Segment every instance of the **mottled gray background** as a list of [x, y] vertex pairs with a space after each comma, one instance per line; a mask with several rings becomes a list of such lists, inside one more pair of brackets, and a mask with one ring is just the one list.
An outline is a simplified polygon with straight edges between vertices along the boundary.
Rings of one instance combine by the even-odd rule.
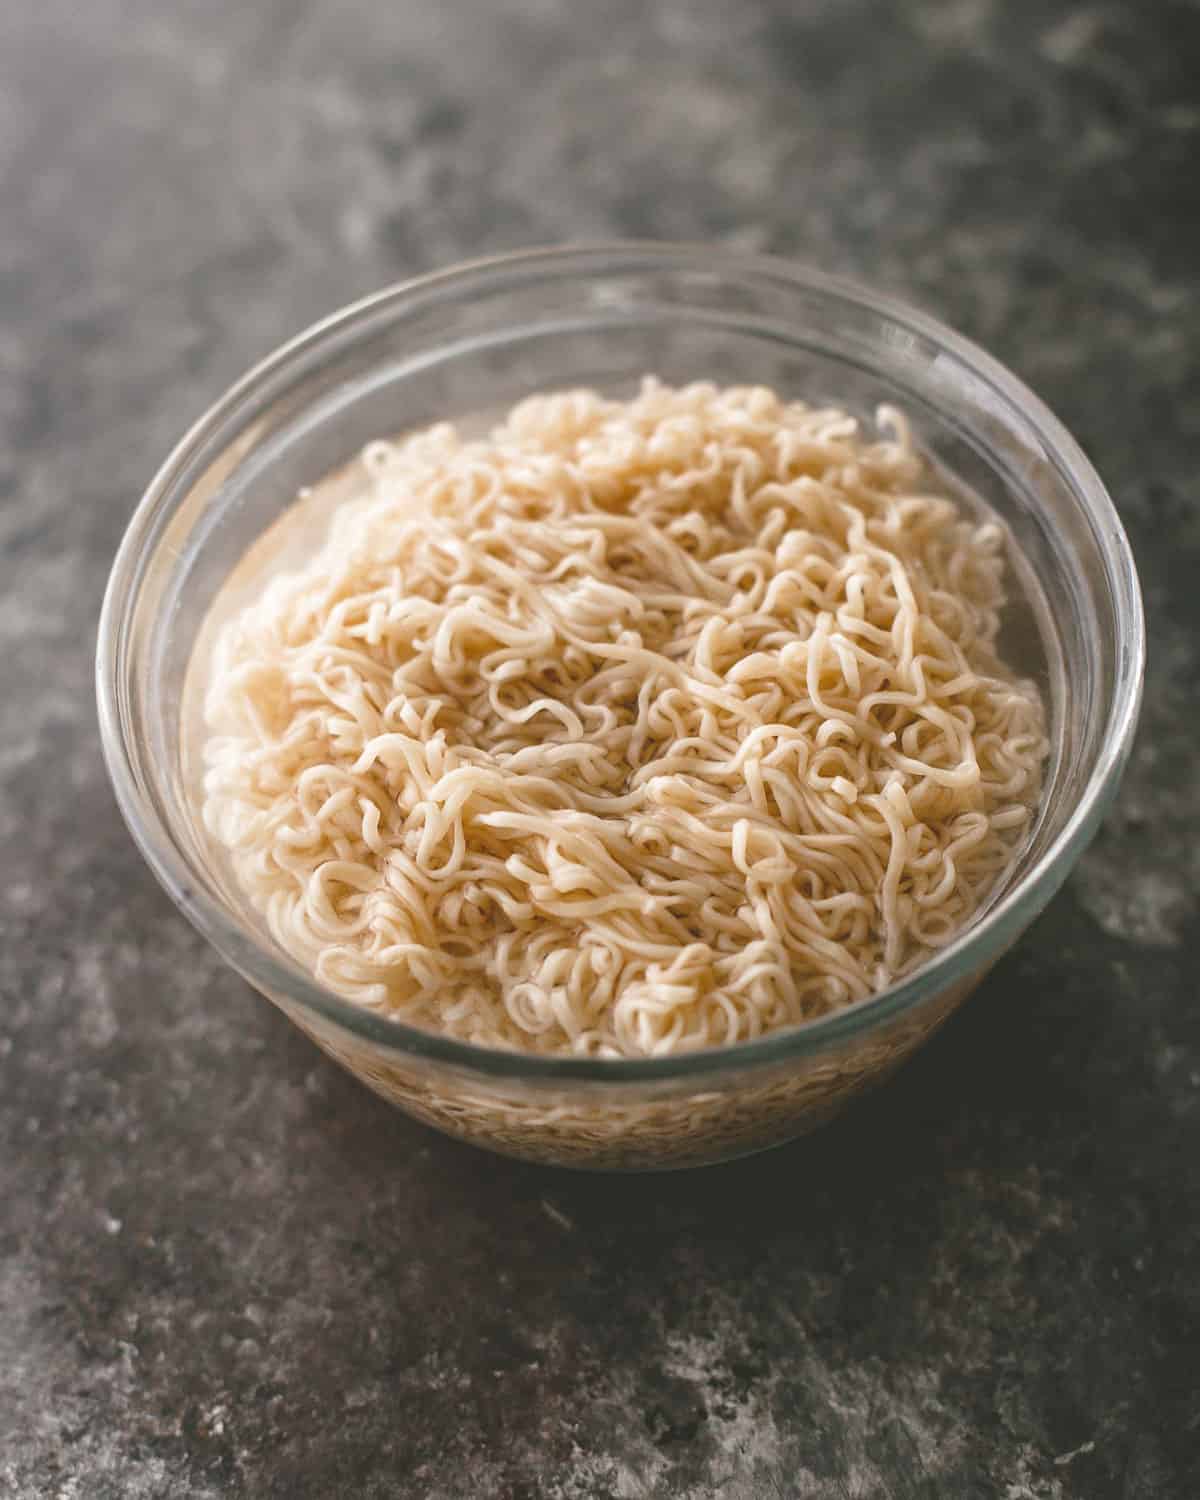
[[[403, 1497], [458, 1500], [801, 1496], [850, 1500], [1192, 1500], [1200, 1490], [1200, 1013], [1196, 1008], [1200, 570], [1200, 12], [1190, 3], [1043, 5], [1028, 0], [591, 2], [447, 0], [8, 0], [0, 9], [0, 859], [0, 1493], [18, 1500]], [[1144, 577], [1153, 643], [1143, 734], [1119, 812], [1062, 896], [976, 999], [893, 1085], [817, 1138], [750, 1163], [675, 1179], [590, 1179], [506, 1163], [439, 1139], [367, 1096], [221, 967], [153, 885], [117, 816], [99, 760], [89, 664], [106, 567], [140, 490], [175, 437], [244, 367], [317, 315], [394, 279], [484, 251], [614, 234], [735, 242], [853, 274], [924, 304], [996, 351], [1053, 404], [1099, 463], [1130, 529]]]

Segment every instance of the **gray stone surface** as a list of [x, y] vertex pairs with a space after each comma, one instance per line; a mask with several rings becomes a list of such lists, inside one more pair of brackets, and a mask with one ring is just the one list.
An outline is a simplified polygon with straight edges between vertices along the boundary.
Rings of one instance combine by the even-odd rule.
[[[0, 922], [0, 1493], [18, 1500], [402, 1497], [577, 1500], [614, 1496], [1187, 1500], [1200, 1492], [1200, 1014], [1195, 1003], [1199, 837], [1200, 415], [1200, 13], [1180, 3], [1050, 6], [1026, 0], [582, 2], [551, 1], [41, 0], [0, 13]], [[435, 1137], [367, 1096], [219, 965], [153, 884], [119, 820], [101, 768], [91, 695], [91, 645], [107, 565], [137, 494], [174, 438], [245, 366], [313, 317], [393, 279], [483, 251], [613, 234], [709, 239], [769, 249], [862, 277], [926, 305], [994, 349], [1048, 398], [1096, 458], [1129, 525], [1143, 572], [1153, 636], [1144, 730], [1120, 809], [1068, 888], [965, 1012], [887, 1089], [810, 1142], [743, 1164], [673, 1179], [591, 1179], [506, 1163]]]

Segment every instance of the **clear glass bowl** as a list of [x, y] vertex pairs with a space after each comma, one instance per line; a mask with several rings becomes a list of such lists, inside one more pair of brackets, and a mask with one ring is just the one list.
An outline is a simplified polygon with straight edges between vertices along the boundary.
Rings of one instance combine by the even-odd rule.
[[[598, 1168], [654, 1168], [705, 1163], [781, 1142], [825, 1120], [906, 1058], [971, 990], [1060, 887], [1114, 795], [1136, 723], [1143, 666], [1144, 622], [1133, 560], [1112, 503], [1084, 454], [1042, 403], [992, 358], [921, 313], [850, 284], [786, 264], [698, 247], [631, 244], [531, 252], [470, 265], [382, 292], [316, 325], [255, 368], [193, 427], [155, 477], [133, 518], [115, 561], [102, 613], [96, 673], [104, 750], [121, 808], [146, 859], [175, 902], [233, 966], [326, 1050], [380, 1094], [436, 1127], [489, 1148], [542, 1161]], [[662, 1060], [606, 1061], [542, 1058], [482, 1049], [386, 1020], [326, 991], [279, 947], [243, 899], [199, 818], [186, 668], [213, 601], [248, 548], [294, 500], [298, 489], [350, 461], [368, 440], [445, 419], [476, 423], [535, 391], [580, 384], [629, 393], [645, 372], [672, 382], [762, 383], [807, 400], [828, 399], [868, 414], [882, 400], [907, 409], [924, 450], [1004, 516], [1017, 543], [1029, 609], [1015, 612], [1007, 650], [1018, 666], [1040, 673], [1049, 702], [1053, 747], [1042, 807], [1030, 844], [984, 915], [910, 979], [838, 1013], [755, 1041]]]

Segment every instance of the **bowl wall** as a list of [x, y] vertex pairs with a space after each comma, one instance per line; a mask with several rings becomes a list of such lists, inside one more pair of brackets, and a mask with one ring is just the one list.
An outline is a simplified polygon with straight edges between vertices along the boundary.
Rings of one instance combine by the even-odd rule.
[[[1041, 404], [991, 360], [921, 315], [853, 287], [768, 262], [689, 249], [629, 246], [517, 256], [410, 284], [335, 316], [260, 366], [196, 426], [164, 466], [138, 511], [116, 563], [102, 622], [97, 675], [106, 752], [122, 807], [148, 859], [179, 905], [242, 973], [369, 1086], [431, 1124], [499, 1150], [576, 1165], [638, 1167], [691, 1164], [769, 1145], [817, 1124], [912, 1053], [1058, 889], [1114, 791], [1136, 716], [1143, 644], [1137, 583], [1117, 518], [1088, 462]], [[1040, 681], [1050, 709], [1051, 750], [1045, 793], [1030, 843], [982, 918], [913, 979], [836, 1017], [755, 1043], [655, 1063], [559, 1063], [486, 1052], [386, 1022], [325, 992], [296, 967], [241, 897], [224, 853], [206, 834], [199, 813], [199, 691], [209, 636], [240, 597], [230, 580], [249, 548], [294, 504], [298, 490], [352, 462], [367, 441], [445, 420], [479, 428], [530, 393], [580, 384], [629, 395], [645, 373], [667, 380], [771, 385], [787, 397], [845, 405], [868, 418], [881, 401], [906, 409], [920, 444], [974, 505], [979, 497], [1009, 525], [1021, 597], [1009, 611], [1003, 645], [1010, 662]]]

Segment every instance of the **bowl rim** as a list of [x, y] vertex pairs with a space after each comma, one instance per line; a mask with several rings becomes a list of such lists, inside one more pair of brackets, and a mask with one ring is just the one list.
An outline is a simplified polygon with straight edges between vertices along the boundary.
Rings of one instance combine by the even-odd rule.
[[[287, 1000], [377, 1048], [499, 1079], [546, 1083], [570, 1080], [604, 1086], [666, 1080], [701, 1080], [710, 1075], [798, 1060], [885, 1024], [983, 970], [1052, 898], [1098, 827], [1116, 792], [1133, 739], [1140, 707], [1146, 650], [1144, 609], [1132, 551], [1112, 500], [1092, 464], [1058, 418], [1021, 380], [979, 346], [912, 305], [843, 277], [774, 257], [685, 242], [615, 240], [528, 249], [474, 259], [393, 284], [323, 317], [255, 364], [194, 422], [154, 475], [127, 525], [110, 572], [100, 616], [96, 656], [96, 688], [102, 750], [121, 812], [141, 853], [173, 902], [218, 952], [258, 990]], [[1098, 754], [1081, 797], [1046, 850], [976, 923], [900, 982], [827, 1015], [753, 1039], [663, 1057], [606, 1059], [547, 1056], [478, 1046], [378, 1014], [323, 987], [305, 968], [270, 953], [246, 927], [235, 923], [176, 845], [169, 825], [142, 791], [126, 735], [125, 643], [140, 577], [161, 536], [160, 518], [179, 497], [175, 490], [210, 437], [295, 367], [385, 310], [410, 308], [479, 282], [550, 271], [560, 276], [574, 265], [581, 271], [650, 269], [701, 270], [731, 278], [765, 280], [877, 315], [939, 346], [1019, 413], [1034, 430], [1083, 507], [1101, 555], [1118, 625], [1115, 680]]]

